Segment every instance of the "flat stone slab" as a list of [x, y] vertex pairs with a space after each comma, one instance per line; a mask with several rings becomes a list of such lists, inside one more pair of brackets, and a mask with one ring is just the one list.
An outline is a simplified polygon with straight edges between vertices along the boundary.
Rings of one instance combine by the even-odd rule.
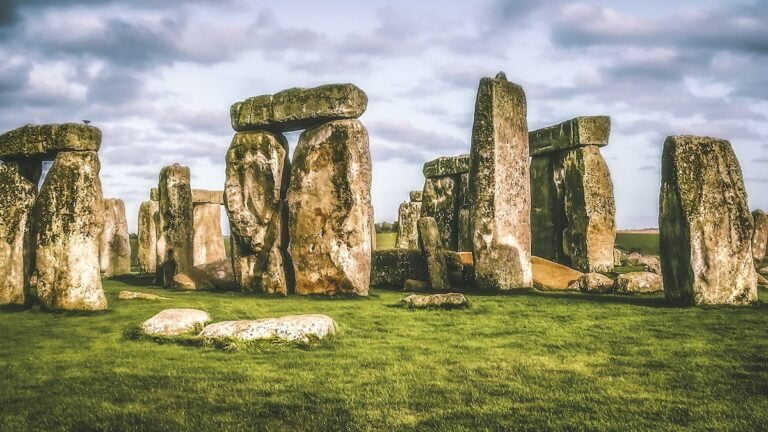
[[0, 135], [0, 158], [42, 157], [52, 160], [56, 153], [63, 151], [99, 151], [102, 135], [98, 128], [82, 124], [66, 123], [64, 124], [57, 124], [35, 125], [29, 124]]
[[429, 178], [464, 174], [469, 172], [470, 162], [470, 155], [464, 155], [449, 157], [441, 157], [425, 163], [423, 167], [423, 173], [425, 177]]
[[614, 288], [614, 281], [609, 277], [599, 273], [588, 273], [583, 275], [577, 280], [572, 282], [572, 286], [573, 290], [577, 290], [588, 293], [599, 294], [610, 293]]
[[223, 191], [217, 191], [198, 189], [192, 189], [192, 200], [193, 204], [201, 204], [205, 203], [210, 204], [217, 204], [224, 205]]
[[663, 286], [663, 281], [662, 277], [654, 273], [648, 272], [633, 272], [620, 275], [614, 282], [614, 291], [618, 294], [642, 294], [659, 293], [664, 291]]
[[529, 132], [529, 148], [531, 156], [545, 154], [576, 147], [589, 146], [606, 146], [609, 140], [610, 130], [610, 116], [586, 116], [575, 118], [555, 125]]
[[402, 304], [407, 307], [414, 308], [464, 308], [469, 307], [468, 301], [464, 294], [458, 293], [443, 293], [445, 294], [423, 295], [418, 295], [416, 294], [410, 295], [401, 300]]
[[168, 300], [169, 298], [147, 293], [140, 292], [128, 291], [124, 290], [119, 292], [118, 299], [123, 300], [130, 300], [134, 299], [147, 300]]
[[143, 323], [142, 328], [144, 332], [150, 335], [173, 336], [191, 332], [203, 327], [211, 319], [207, 312], [201, 310], [184, 308], [177, 308], [175, 309], [165, 309]]
[[252, 97], [232, 105], [230, 112], [232, 126], [235, 131], [264, 130], [275, 132], [283, 132], [304, 129], [323, 123], [334, 120], [357, 118], [365, 112], [368, 100], [367, 95], [358, 87], [352, 84], [330, 84], [312, 88], [292, 88], [270, 95], [263, 95]]
[[533, 284], [536, 289], [547, 291], [569, 291], [578, 290], [578, 286], [571, 283], [582, 277], [583, 273], [563, 265], [532, 255], [531, 260], [533, 275]]
[[317, 314], [305, 314], [255, 320], [222, 321], [205, 326], [199, 336], [205, 339], [234, 339], [246, 341], [263, 340], [279, 340], [293, 342], [309, 342], [312, 338], [321, 339], [336, 333], [337, 329], [335, 321], [327, 315]]

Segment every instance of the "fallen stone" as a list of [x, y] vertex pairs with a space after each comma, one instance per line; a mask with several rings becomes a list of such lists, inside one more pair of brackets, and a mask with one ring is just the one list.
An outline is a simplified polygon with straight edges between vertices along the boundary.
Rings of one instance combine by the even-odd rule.
[[423, 217], [418, 220], [419, 246], [426, 259], [430, 285], [436, 290], [446, 290], [451, 288], [448, 276], [448, 271], [439, 231], [435, 219], [430, 217]]
[[193, 204], [212, 204], [223, 205], [224, 203], [223, 191], [218, 191], [198, 189], [192, 189], [192, 200]]
[[414, 308], [441, 308], [445, 309], [460, 308], [465, 308], [469, 307], [469, 303], [464, 294], [458, 293], [447, 293], [443, 294], [423, 295], [411, 294], [400, 301], [405, 307]]
[[585, 293], [602, 294], [612, 292], [614, 287], [614, 282], [611, 278], [599, 273], [588, 273], [583, 275], [577, 280], [572, 282], [571, 290], [578, 290]]
[[302, 342], [306, 343], [313, 339], [320, 340], [337, 333], [337, 327], [335, 321], [327, 315], [315, 314], [293, 315], [276, 318], [268, 318], [256, 320], [223, 321], [207, 325], [198, 336], [205, 339], [223, 339], [228, 340], [232, 339], [245, 341], [266, 340], [277, 340], [291, 342]]
[[289, 215], [289, 250], [293, 263], [297, 294], [341, 294], [368, 295], [371, 272], [371, 228], [370, 224], [371, 200], [371, 163], [367, 131], [358, 120], [337, 120], [307, 130], [301, 134], [293, 159], [288, 197]]
[[45, 159], [53, 159], [58, 152], [67, 151], [98, 151], [101, 143], [101, 131], [95, 127], [81, 124], [67, 123], [61, 124], [33, 125], [29, 124], [0, 135], [0, 159], [35, 157]]
[[[382, 287], [399, 289], [403, 287], [406, 280], [411, 279], [424, 281], [429, 280], [426, 258], [419, 249], [394, 249], [373, 251], [372, 259], [371, 285]], [[462, 264], [460, 254], [450, 251], [444, 251], [449, 280], [452, 286], [461, 286], [467, 283], [464, 271], [468, 266]]]
[[420, 202], [409, 202], [400, 204], [398, 212], [398, 230], [395, 245], [396, 248], [412, 249], [418, 249], [418, 234], [417, 223], [420, 216], [422, 203]]
[[137, 260], [140, 273], [155, 273], [157, 261], [157, 229], [155, 225], [155, 215], [159, 210], [159, 203], [156, 201], [143, 201], [139, 207], [137, 249]]
[[32, 234], [30, 214], [36, 198], [36, 185], [27, 180], [22, 174], [18, 166], [12, 163], [5, 163], [0, 166], [0, 230], [0, 295], [0, 305], [6, 305], [13, 304], [22, 305], [27, 302], [30, 288], [29, 284], [34, 256], [34, 242]]
[[458, 244], [457, 214], [459, 207], [459, 183], [457, 179], [453, 177], [440, 177], [436, 178], [426, 178], [424, 186], [421, 207], [421, 217], [431, 217], [436, 220], [444, 247], [449, 250], [457, 250]]
[[703, 304], [749, 304], [757, 300], [757, 287], [752, 252], [753, 221], [749, 209], [740, 167], [729, 141], [714, 138], [691, 136], [670, 136], [665, 141], [662, 159], [662, 180], [660, 206], [660, 238], [661, 266], [664, 279], [665, 296], [670, 303], [680, 305]]
[[422, 191], [411, 191], [409, 194], [410, 201], [413, 202], [421, 202], [422, 200]]
[[205, 324], [212, 320], [207, 312], [201, 310], [184, 308], [177, 308], [175, 309], [165, 309], [143, 323], [142, 328], [145, 333], [150, 335], [173, 336], [189, 333], [202, 329]]
[[192, 277], [185, 273], [176, 273], [173, 277], [173, 287], [178, 289], [185, 290], [196, 290], [198, 289], [197, 285]]
[[285, 232], [286, 216], [285, 200], [290, 172], [286, 139], [283, 135], [266, 132], [244, 132], [235, 134], [226, 156], [225, 206], [229, 216], [232, 239], [232, 249], [235, 278], [242, 291], [287, 295], [289, 288], [286, 274], [287, 240]]
[[462, 156], [444, 157], [440, 157], [431, 161], [427, 162], [423, 165], [423, 173], [426, 178], [449, 176], [454, 176], [469, 172], [470, 160], [470, 155], [460, 155]]
[[100, 269], [103, 277], [107, 277], [129, 274], [131, 267], [131, 250], [124, 202], [120, 199], [111, 198], [102, 200], [104, 208], [104, 213], [103, 226], [100, 237]]
[[614, 282], [614, 291], [618, 294], [643, 294], [663, 292], [664, 290], [662, 277], [656, 274], [648, 272], [632, 272], [619, 275]]
[[643, 257], [640, 253], [636, 252], [631, 252], [628, 256], [626, 261], [628, 265], [634, 266], [638, 266], [643, 264]]
[[474, 259], [472, 253], [473, 252], [459, 252], [456, 254], [460, 257], [460, 262], [464, 265], [474, 265]]
[[40, 190], [33, 212], [34, 230], [37, 234], [36, 264], [37, 274], [37, 294], [41, 305], [46, 309], [61, 310], [102, 310], [107, 308], [107, 301], [102, 288], [99, 261], [100, 237], [103, 221], [102, 189], [99, 176], [100, 166], [97, 152], [62, 152], [57, 155]]
[[119, 292], [118, 299], [123, 300], [139, 299], [142, 300], [165, 300], [169, 299], [169, 298], [147, 293], [130, 291], [123, 290]]
[[[233, 271], [231, 259], [223, 259], [218, 261], [202, 264], [194, 267], [185, 273], [176, 275], [175, 279], [177, 286], [181, 289], [189, 289], [211, 291], [227, 291], [239, 289]], [[183, 279], [178, 278], [182, 275]], [[183, 287], [177, 285], [183, 284]]]
[[[159, 262], [164, 263], [172, 260], [175, 264], [174, 268], [176, 273], [184, 273], [194, 265], [194, 220], [190, 181], [190, 171], [188, 167], [175, 164], [162, 168], [160, 173], [159, 186], [159, 208], [161, 235], [161, 240], [164, 244], [164, 255], [159, 257]], [[171, 280], [175, 274], [163, 276], [166, 283]], [[164, 270], [172, 266], [163, 266]]]
[[646, 256], [641, 259], [641, 263], [646, 266], [647, 271], [658, 275], [662, 274], [661, 270], [661, 266], [659, 258], [650, 256]]
[[572, 119], [556, 125], [536, 130], [529, 134], [530, 154], [534, 156], [584, 146], [604, 146], [608, 144], [610, 132], [610, 116], [585, 116]]
[[761, 262], [766, 257], [766, 253], [768, 242], [768, 214], [767, 214], [761, 210], [755, 210], [752, 214], [754, 227], [753, 231], [752, 242], [753, 259], [757, 262]]
[[250, 98], [232, 105], [230, 113], [233, 129], [238, 132], [261, 129], [277, 132], [284, 132], [310, 128], [330, 121], [357, 118], [365, 112], [368, 100], [366, 94], [359, 88], [352, 84], [331, 84], [312, 88], [294, 88], [282, 91], [273, 95], [263, 95]]
[[193, 206], [194, 232], [193, 245], [193, 263], [195, 266], [226, 259], [226, 252], [221, 225], [221, 204], [199, 203]]
[[406, 279], [403, 285], [403, 291], [427, 291], [433, 289], [429, 282], [419, 280], [411, 279]]
[[470, 218], [473, 229], [473, 244], [475, 283], [480, 289], [505, 290], [531, 287], [533, 282], [530, 258], [530, 194], [529, 155], [525, 96], [521, 86], [508, 82], [501, 72], [495, 79], [483, 78], [480, 82], [476, 102], [472, 139], [468, 195], [472, 204]]
[[577, 271], [565, 266], [536, 256], [532, 256], [531, 260], [533, 275], [533, 285], [536, 289], [544, 291], [569, 291], [578, 290], [578, 287], [572, 285], [572, 283], [582, 277], [583, 273]]

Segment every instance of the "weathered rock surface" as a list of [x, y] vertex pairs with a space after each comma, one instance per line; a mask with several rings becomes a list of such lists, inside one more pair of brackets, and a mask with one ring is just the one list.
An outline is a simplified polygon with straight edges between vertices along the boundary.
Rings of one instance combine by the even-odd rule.
[[203, 264], [196, 266], [184, 273], [179, 273], [174, 276], [173, 280], [176, 287], [180, 289], [191, 290], [224, 291], [237, 290], [239, 287], [236, 281], [233, 273], [232, 264], [228, 258], [217, 261]]
[[150, 200], [153, 201], [159, 201], [160, 197], [159, 188], [151, 188], [150, 191]]
[[29, 124], [0, 135], [0, 159], [35, 157], [47, 159], [52, 159], [58, 151], [98, 151], [101, 143], [101, 131], [95, 127], [81, 124], [68, 123], [62, 124], [33, 125]]
[[285, 202], [289, 172], [287, 142], [284, 136], [267, 132], [242, 132], [235, 135], [226, 156], [225, 207], [229, 216], [232, 239], [233, 271], [238, 284], [243, 291], [286, 295], [289, 290], [289, 279], [286, 273], [287, 261], [285, 225], [287, 212]]
[[614, 259], [614, 267], [618, 267], [623, 266], [623, 264], [626, 260], [627, 259], [626, 255], [622, 250], [615, 248], [614, 249], [613, 253]]
[[423, 166], [423, 173], [426, 178], [430, 178], [448, 176], [454, 176], [469, 172], [470, 162], [470, 155], [459, 155], [461, 156], [444, 157], [440, 157], [431, 161], [426, 162]]
[[419, 246], [426, 259], [429, 281], [433, 289], [438, 290], [446, 290], [451, 288], [448, 276], [448, 272], [439, 231], [435, 219], [430, 217], [423, 217], [418, 220]]
[[[159, 208], [161, 235], [161, 241], [164, 245], [163, 255], [158, 257], [159, 262], [164, 264], [163, 271], [173, 268], [176, 273], [182, 273], [194, 266], [194, 222], [190, 180], [190, 171], [188, 167], [175, 164], [162, 168], [160, 173], [159, 186]], [[175, 273], [164, 275], [164, 287], [173, 277]], [[167, 261], [173, 261], [175, 266], [164, 266]], [[160, 247], [157, 254], [161, 252]]]
[[445, 294], [422, 295], [413, 294], [408, 296], [401, 300], [401, 302], [405, 307], [414, 308], [443, 308], [447, 309], [454, 308], [464, 308], [469, 307], [469, 303], [464, 294], [458, 293], [443, 293]]
[[643, 261], [643, 257], [640, 253], [636, 252], [632, 252], [628, 255], [627, 260], [627, 264], [633, 266], [637, 266], [641, 265]]
[[370, 224], [371, 200], [371, 163], [367, 131], [358, 120], [337, 120], [305, 131], [300, 137], [294, 156], [288, 195], [290, 240], [289, 249], [295, 274], [296, 294], [342, 294], [368, 295], [371, 269], [371, 228]]
[[458, 239], [457, 240], [458, 252], [472, 252], [472, 233], [470, 215], [470, 208], [463, 208], [458, 211], [457, 230]]
[[563, 262], [569, 262], [568, 258], [564, 256], [563, 245], [563, 235], [567, 222], [559, 194], [555, 182], [554, 165], [552, 156], [535, 156], [531, 158], [530, 170], [531, 194], [531, 219], [532, 251], [533, 255], [552, 261]]
[[758, 272], [757, 277], [757, 284], [760, 286], [768, 286], [768, 279], [760, 274]]
[[118, 275], [122, 275], [130, 273], [131, 260], [131, 250], [124, 202], [120, 199], [111, 198], [103, 200], [104, 213], [103, 226], [100, 238], [100, 269], [103, 277], [110, 277]]
[[332, 84], [311, 88], [294, 88], [282, 91], [272, 95], [263, 95], [250, 98], [232, 105], [230, 112], [233, 129], [237, 132], [260, 129], [281, 132], [310, 128], [333, 120], [350, 119], [356, 118], [363, 114], [367, 106], [368, 99], [365, 93], [359, 88], [352, 84]]
[[471, 163], [469, 175], [469, 199], [472, 204], [470, 218], [473, 229], [473, 247], [476, 284], [479, 288], [504, 290], [532, 287], [530, 216], [530, 188], [528, 135], [526, 118], [527, 112], [525, 96], [521, 87], [510, 82], [500, 73], [495, 79], [485, 78], [481, 79], [477, 95], [472, 136]]
[[16, 165], [12, 163], [0, 164], [0, 270], [0, 305], [15, 304], [26, 304], [29, 291], [29, 284], [34, 256], [34, 241], [31, 234], [31, 223], [30, 214], [36, 198], [36, 185], [27, 180]]
[[578, 279], [572, 283], [571, 290], [577, 290], [588, 293], [601, 294], [612, 292], [614, 288], [614, 280], [600, 273], [588, 273], [583, 275]]
[[226, 258], [226, 253], [223, 235], [221, 225], [221, 204], [200, 203], [193, 206], [194, 231], [194, 237], [193, 264], [197, 266], [203, 264], [222, 260]]
[[670, 136], [665, 141], [662, 162], [662, 179], [659, 216], [661, 262], [666, 299], [673, 304], [747, 304], [758, 300], [752, 252], [753, 219], [748, 209], [747, 199], [740, 167], [729, 142], [715, 138], [691, 136]]
[[406, 279], [403, 285], [403, 291], [424, 291], [429, 290], [432, 288], [430, 283], [425, 281], [418, 280], [412, 279]]
[[421, 217], [431, 217], [436, 220], [440, 233], [441, 239], [446, 249], [457, 251], [458, 243], [457, 214], [459, 207], [459, 181], [456, 177], [444, 176], [446, 177], [426, 178], [424, 186], [421, 207]]
[[661, 270], [661, 266], [659, 258], [651, 256], [645, 256], [641, 258], [641, 263], [646, 266], [647, 271], [660, 275], [662, 274]]
[[211, 321], [209, 314], [202, 310], [183, 308], [177, 308], [173, 309], [165, 309], [143, 323], [142, 328], [144, 332], [151, 335], [174, 336], [195, 331], [203, 327], [207, 322]]
[[410, 201], [413, 202], [421, 202], [422, 200], [423, 195], [423, 191], [411, 191], [409, 194]]
[[159, 203], [156, 201], [143, 201], [139, 206], [138, 227], [137, 252], [137, 259], [140, 273], [155, 273], [157, 260], [157, 229], [155, 225], [155, 216], [159, 210]]
[[123, 290], [119, 292], [118, 299], [123, 300], [130, 300], [134, 299], [145, 300], [166, 300], [169, 298], [160, 296], [153, 294]]
[[574, 268], [590, 272], [613, 271], [613, 251], [616, 237], [615, 214], [615, 203], [612, 183], [608, 167], [596, 146], [576, 148], [560, 154], [555, 164], [555, 181], [561, 197], [562, 209], [566, 219], [562, 242], [565, 254]]
[[48, 173], [33, 210], [34, 231], [37, 235], [36, 265], [37, 273], [37, 295], [42, 306], [49, 309], [64, 310], [101, 310], [107, 308], [107, 301], [102, 288], [99, 261], [100, 234], [103, 223], [102, 189], [99, 175], [100, 165], [97, 152], [63, 152], [58, 154]]
[[761, 210], [756, 210], [752, 212], [753, 222], [753, 229], [752, 244], [753, 258], [756, 262], [760, 262], [765, 259], [768, 242], [768, 214], [767, 214]]
[[545, 291], [561, 291], [578, 290], [578, 287], [573, 286], [572, 283], [582, 277], [583, 273], [577, 271], [565, 266], [536, 256], [532, 256], [531, 260], [533, 276], [533, 286], [537, 289]]
[[198, 290], [197, 284], [195, 282], [192, 277], [185, 273], [176, 273], [173, 277], [173, 282], [172, 287], [183, 290]]
[[530, 154], [534, 156], [582, 146], [604, 146], [608, 144], [610, 132], [610, 116], [586, 116], [572, 119], [556, 125], [536, 130], [529, 134]]
[[417, 223], [421, 213], [422, 202], [409, 202], [400, 204], [398, 212], [398, 229], [395, 247], [407, 249], [418, 249], [418, 234]]
[[224, 321], [207, 325], [202, 331], [199, 336], [205, 339], [231, 339], [247, 341], [262, 340], [278, 340], [292, 342], [302, 342], [306, 343], [313, 339], [319, 340], [337, 333], [337, 327], [335, 321], [327, 315], [315, 314], [307, 314], [305, 315], [293, 315], [275, 318], [268, 318], [255, 320]]
[[[371, 285], [390, 288], [402, 288], [407, 279], [425, 281], [429, 280], [426, 258], [419, 249], [389, 249], [375, 251], [372, 255]], [[451, 286], [460, 286], [467, 283], [464, 271], [468, 266], [463, 264], [461, 254], [450, 251], [444, 251], [446, 265]]]
[[218, 191], [198, 189], [192, 189], [192, 200], [193, 204], [213, 204], [224, 205], [224, 200], [223, 191]]
[[648, 272], [633, 272], [620, 275], [614, 282], [614, 291], [618, 294], [645, 294], [650, 293], [663, 292], [664, 290], [662, 277], [656, 274]]

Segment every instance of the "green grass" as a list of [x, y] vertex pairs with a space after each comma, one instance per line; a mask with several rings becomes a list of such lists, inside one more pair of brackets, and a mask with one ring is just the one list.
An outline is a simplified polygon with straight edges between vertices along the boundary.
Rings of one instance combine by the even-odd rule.
[[[332, 300], [300, 297], [276, 298], [235, 293], [176, 292], [149, 288], [134, 280], [105, 282], [111, 310], [100, 313], [45, 313], [34, 310], [3, 309], [0, 319], [0, 430], [93, 431], [232, 431], [239, 430], [344, 431], [575, 430], [654, 431], [693, 430], [762, 430], [768, 422], [768, 307], [764, 303], [751, 307], [666, 308], [661, 297], [631, 297], [525, 292], [514, 295], [470, 295], [471, 309], [442, 311], [407, 310], [394, 306], [404, 294], [378, 290], [368, 299]], [[264, 317], [298, 313], [325, 313], [337, 320], [341, 333], [330, 342], [311, 349], [264, 344], [234, 351], [128, 338], [132, 329], [161, 309], [170, 307], [204, 308], [217, 320]], [[139, 289], [173, 298], [164, 302], [120, 301], [115, 297], [121, 289]]]
[[659, 255], [659, 234], [655, 233], [626, 233], [618, 232], [616, 239], [616, 246], [621, 249], [628, 252], [637, 251], [644, 255]]
[[395, 247], [396, 237], [397, 239], [397, 233], [393, 232], [387, 232], [383, 233], [376, 233], [376, 242], [377, 240], [376, 249], [378, 250], [391, 249]]

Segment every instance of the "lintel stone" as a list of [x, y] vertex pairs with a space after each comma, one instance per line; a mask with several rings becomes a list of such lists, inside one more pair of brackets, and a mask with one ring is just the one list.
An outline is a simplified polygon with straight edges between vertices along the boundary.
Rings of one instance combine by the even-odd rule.
[[467, 155], [454, 156], [450, 157], [441, 157], [425, 163], [423, 167], [423, 173], [426, 178], [430, 178], [454, 175], [458, 175], [469, 172], [470, 162], [470, 157], [467, 153]]
[[539, 155], [573, 148], [592, 145], [601, 147], [608, 145], [610, 132], [610, 116], [581, 116], [558, 124], [533, 131], [529, 133], [529, 147], [531, 156]]
[[102, 134], [98, 128], [88, 125], [71, 123], [55, 124], [36, 125], [28, 124], [0, 135], [0, 159], [28, 158], [32, 157], [53, 160], [59, 151], [98, 151], [100, 147]]

